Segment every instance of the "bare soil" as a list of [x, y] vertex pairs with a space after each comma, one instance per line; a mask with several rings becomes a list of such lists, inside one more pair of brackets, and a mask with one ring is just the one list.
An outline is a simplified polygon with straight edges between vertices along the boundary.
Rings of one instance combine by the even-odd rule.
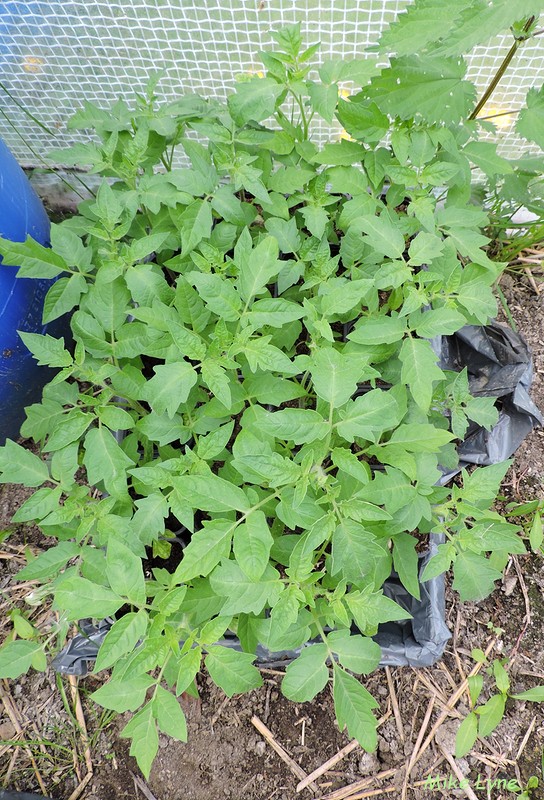
[[[364, 682], [380, 703], [379, 743], [376, 754], [365, 754], [358, 746], [316, 781], [318, 788], [296, 792], [297, 778], [250, 722], [256, 715], [306, 774], [318, 767], [350, 742], [347, 734], [337, 729], [330, 690], [323, 691], [314, 702], [298, 705], [285, 700], [280, 693], [281, 673], [263, 671], [264, 687], [228, 701], [203, 673], [199, 676], [200, 700], [182, 697], [181, 701], [188, 718], [189, 742], [183, 745], [161, 736], [159, 753], [147, 783], [143, 780], [125, 742], [117, 736], [126, 719], [103, 714], [86, 699], [103, 678], [90, 676], [73, 685], [49, 671], [0, 684], [0, 787], [46, 793], [59, 800], [121, 800], [146, 796], [150, 800], [292, 800], [296, 797], [329, 797], [334, 790], [356, 783], [358, 787], [333, 795], [334, 799], [371, 797], [416, 800], [432, 798], [479, 797], [489, 800], [509, 800], [517, 796], [508, 780], [524, 784], [533, 774], [540, 777], [540, 786], [531, 797], [544, 798], [541, 760], [544, 744], [544, 706], [509, 700], [505, 718], [492, 735], [478, 742], [466, 758], [453, 760], [455, 732], [470, 706], [466, 690], [455, 705], [451, 699], [476, 665], [470, 654], [473, 647], [489, 651], [489, 658], [506, 658], [514, 692], [544, 683], [544, 576], [541, 556], [530, 554], [511, 560], [501, 585], [486, 602], [459, 604], [456, 594], [447, 589], [447, 620], [453, 635], [441, 662], [427, 669], [398, 668], [378, 671]], [[544, 410], [544, 294], [537, 294], [524, 279], [505, 277], [502, 284], [514, 319], [533, 349], [535, 373], [532, 398]], [[30, 587], [18, 587], [12, 576], [24, 562], [24, 547], [43, 548], [49, 543], [28, 527], [0, 543], [0, 620], [15, 599], [36, 624], [45, 624], [50, 611], [41, 605], [32, 610], [22, 600]], [[543, 431], [534, 431], [521, 446], [503, 488], [506, 498], [519, 502], [542, 496], [544, 471]], [[0, 493], [0, 531], [28, 493], [17, 487], [3, 486]], [[460, 775], [468, 778], [474, 795], [455, 787]], [[484, 667], [484, 700], [492, 693], [493, 684]], [[0, 640], [11, 627], [6, 619], [0, 626]], [[420, 754], [407, 776], [406, 771], [413, 754]], [[434, 735], [425, 750], [421, 749], [431, 731]], [[65, 703], [57, 686], [60, 682], [66, 696]], [[85, 721], [87, 740], [79, 726]]]

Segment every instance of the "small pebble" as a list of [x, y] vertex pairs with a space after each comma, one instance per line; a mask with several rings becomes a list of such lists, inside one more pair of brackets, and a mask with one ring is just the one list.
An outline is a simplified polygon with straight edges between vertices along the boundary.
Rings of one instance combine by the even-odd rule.
[[258, 741], [255, 746], [255, 750], [256, 754], [262, 757], [264, 754], [266, 750], [266, 743], [263, 741]]
[[374, 753], [367, 753], [365, 752], [360, 758], [358, 762], [358, 770], [360, 775], [365, 776], [370, 775], [379, 771], [379, 763]]

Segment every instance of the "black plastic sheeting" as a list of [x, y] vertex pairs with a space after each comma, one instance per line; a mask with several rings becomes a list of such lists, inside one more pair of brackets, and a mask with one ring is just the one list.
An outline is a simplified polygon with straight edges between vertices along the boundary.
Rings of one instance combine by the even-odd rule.
[[[493, 322], [486, 326], [466, 326], [454, 335], [436, 338], [432, 343], [442, 369], [457, 371], [467, 368], [470, 391], [475, 396], [496, 397], [500, 419], [490, 432], [474, 424], [468, 429], [466, 438], [458, 447], [460, 462], [458, 468], [443, 475], [440, 484], [444, 485], [464, 467], [472, 464], [489, 465], [505, 460], [513, 454], [533, 427], [543, 424], [542, 415], [528, 395], [533, 375], [531, 353], [523, 337], [503, 325]], [[450, 634], [445, 622], [445, 595], [443, 575], [421, 584], [421, 597], [419, 601], [411, 597], [394, 573], [384, 586], [384, 593], [413, 615], [411, 619], [380, 625], [375, 639], [382, 648], [381, 666], [430, 666], [441, 657]], [[90, 620], [80, 621], [80, 632], [54, 659], [52, 667], [63, 674], [85, 675], [114, 619], [107, 619], [95, 624]], [[264, 666], [283, 666], [295, 658], [301, 650], [273, 653], [258, 645], [256, 664]], [[420, 557], [420, 574], [442, 540], [432, 536], [429, 551]], [[223, 639], [219, 644], [240, 649], [239, 640], [233, 635]]]
[[49, 798], [39, 795], [33, 793], [13, 791], [5, 791], [0, 789], [0, 800], [51, 800]]
[[[530, 349], [521, 335], [498, 323], [493, 322], [486, 326], [466, 326], [454, 335], [442, 338], [439, 365], [444, 369], [460, 371], [467, 366], [470, 392], [477, 397], [496, 397], [500, 411], [498, 423], [489, 432], [475, 424], [470, 427], [464, 440], [457, 449], [460, 459], [459, 469], [471, 464], [486, 465], [498, 463], [507, 459], [512, 455], [535, 426], [542, 425], [543, 418], [539, 410], [530, 398], [528, 393], [533, 379], [533, 367]], [[449, 473], [447, 480], [455, 473]]]

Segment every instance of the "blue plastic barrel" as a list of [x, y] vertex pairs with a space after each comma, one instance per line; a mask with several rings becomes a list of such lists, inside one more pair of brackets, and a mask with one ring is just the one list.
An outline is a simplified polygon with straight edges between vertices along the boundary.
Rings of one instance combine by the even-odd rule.
[[[52, 326], [45, 326], [42, 322], [42, 311], [44, 298], [52, 282], [48, 280], [16, 278], [17, 267], [2, 265], [0, 257], [0, 444], [4, 444], [6, 438], [17, 438], [24, 416], [24, 407], [40, 400], [43, 385], [52, 378], [52, 370], [38, 365], [17, 334], [17, 330], [41, 333], [49, 332], [54, 335], [67, 326], [64, 320]], [[23, 241], [28, 234], [42, 244], [48, 244], [50, 223], [44, 208], [24, 173], [0, 137], [0, 235], [13, 241]]]

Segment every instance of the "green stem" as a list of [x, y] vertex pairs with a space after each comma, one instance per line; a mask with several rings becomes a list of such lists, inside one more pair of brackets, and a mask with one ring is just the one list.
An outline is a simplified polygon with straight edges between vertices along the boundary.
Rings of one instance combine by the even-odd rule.
[[[519, 47], [529, 37], [524, 36], [515, 39], [511, 47], [497, 71], [493, 77], [477, 105], [469, 117], [469, 120], [474, 120], [490, 98], [504, 75]], [[527, 34], [535, 21], [535, 17], [531, 16], [524, 25], [522, 33]]]
[[327, 641], [326, 634], [318, 618], [312, 613], [313, 621], [316, 627], [323, 642], [327, 648], [330, 660], [331, 660], [331, 665], [334, 665], [335, 661], [333, 653]]

